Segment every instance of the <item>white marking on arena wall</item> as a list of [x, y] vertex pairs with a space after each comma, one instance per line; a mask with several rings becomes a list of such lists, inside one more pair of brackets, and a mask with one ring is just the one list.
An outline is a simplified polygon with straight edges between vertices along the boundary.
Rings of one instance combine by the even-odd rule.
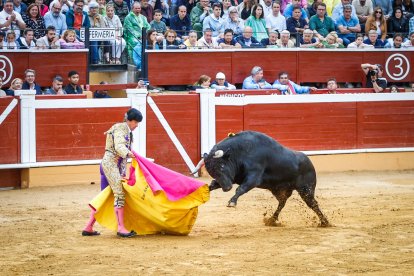
[[[388, 57], [388, 58], [385, 65], [386, 72], [389, 77], [394, 80], [401, 80], [403, 79], [409, 74], [410, 70], [410, 63], [408, 59], [405, 55], [398, 53], [397, 53]], [[399, 63], [394, 66], [399, 72], [397, 73], [391, 73], [390, 70], [389, 66], [392, 61], [398, 62]], [[406, 67], [405, 71], [404, 67]]]
[[17, 99], [13, 99], [3, 112], [0, 116], [0, 126], [3, 122], [11, 112], [16, 106], [18, 104], [18, 100]]
[[195, 167], [187, 153], [178, 139], [170, 126], [158, 107], [152, 98], [153, 97], [147, 97], [147, 101], [149, 105], [153, 111], [159, 121], [164, 128], [168, 135], [171, 140], [177, 149], [184, 160], [190, 171], [194, 171]]
[[[3, 81], [3, 85], [7, 84], [11, 79], [13, 75], [13, 67], [12, 63], [8, 57], [3, 55], [0, 55], [0, 65], [1, 63], [0, 70], [0, 76], [2, 77]], [[7, 74], [7, 68], [9, 68], [9, 74]]]

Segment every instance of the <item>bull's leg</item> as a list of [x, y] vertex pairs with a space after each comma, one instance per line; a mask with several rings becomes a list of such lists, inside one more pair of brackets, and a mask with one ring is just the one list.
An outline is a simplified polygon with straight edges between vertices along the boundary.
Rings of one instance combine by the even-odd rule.
[[236, 192], [234, 196], [229, 201], [227, 206], [230, 207], [234, 207], [237, 205], [237, 201], [240, 196], [246, 193], [255, 187], [257, 187], [261, 182], [262, 171], [258, 172], [260, 173], [250, 175], [244, 180], [236, 190]]
[[301, 197], [310, 208], [316, 213], [320, 220], [320, 226], [325, 227], [331, 226], [330, 225], [328, 221], [328, 220], [324, 214], [323, 214], [318, 205], [318, 203], [314, 197], [314, 191], [307, 187], [301, 187], [298, 191], [298, 192]]
[[271, 226], [280, 226], [281, 224], [278, 218], [280, 213], [284, 207], [286, 203], [288, 198], [292, 195], [292, 189], [286, 189], [282, 190], [273, 190], [272, 193], [275, 196], [279, 203], [277, 209], [274, 213], [272, 217], [266, 221], [266, 225]]
[[211, 191], [217, 189], [221, 187], [217, 182], [216, 180], [212, 180], [209, 186], [209, 190]]

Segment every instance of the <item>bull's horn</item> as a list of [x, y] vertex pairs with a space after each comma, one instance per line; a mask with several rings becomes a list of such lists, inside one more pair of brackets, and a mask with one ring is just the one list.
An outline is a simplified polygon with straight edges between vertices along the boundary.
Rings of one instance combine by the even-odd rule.
[[191, 172], [192, 175], [196, 174], [200, 169], [200, 168], [204, 166], [204, 159], [201, 159], [198, 163], [193, 172]]
[[223, 150], [217, 150], [214, 155], [213, 158], [221, 158], [224, 154]]

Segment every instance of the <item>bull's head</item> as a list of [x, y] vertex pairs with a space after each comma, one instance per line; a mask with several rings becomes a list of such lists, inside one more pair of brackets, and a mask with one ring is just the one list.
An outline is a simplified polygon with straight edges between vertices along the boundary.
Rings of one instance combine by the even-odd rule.
[[234, 182], [235, 170], [235, 164], [232, 163], [230, 149], [224, 150], [218, 149], [215, 147], [204, 159], [205, 165], [208, 172], [222, 188], [224, 192], [230, 191]]

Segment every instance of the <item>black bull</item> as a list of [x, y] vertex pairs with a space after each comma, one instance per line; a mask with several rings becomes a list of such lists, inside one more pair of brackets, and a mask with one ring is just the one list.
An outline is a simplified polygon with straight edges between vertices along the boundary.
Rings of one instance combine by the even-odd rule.
[[207, 171], [214, 179], [209, 186], [210, 190], [221, 188], [226, 192], [231, 190], [233, 183], [239, 184], [235, 194], [229, 201], [228, 206], [233, 207], [237, 205], [238, 198], [255, 187], [270, 190], [277, 199], [279, 203], [278, 207], [271, 219], [269, 225], [275, 225], [278, 221], [278, 217], [286, 202], [295, 189], [305, 202], [319, 217], [321, 226], [328, 226], [329, 222], [320, 209], [314, 195], [316, 184], [316, 173], [313, 165], [308, 157], [304, 153], [293, 151], [283, 146], [270, 137], [259, 132], [245, 131], [228, 137], [213, 147], [209, 154], [205, 154], [203, 160]]

